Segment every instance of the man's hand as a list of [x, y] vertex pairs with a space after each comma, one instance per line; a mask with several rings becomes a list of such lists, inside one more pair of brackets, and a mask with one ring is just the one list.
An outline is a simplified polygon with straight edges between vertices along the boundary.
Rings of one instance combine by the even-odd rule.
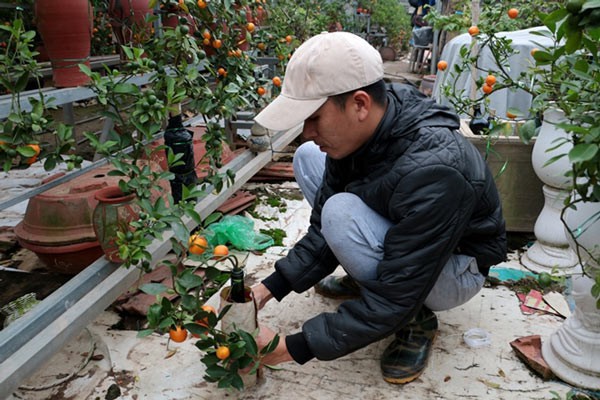
[[[285, 337], [280, 336], [278, 344], [274, 351], [264, 356], [261, 360], [261, 365], [266, 365], [273, 366], [283, 362], [293, 361], [293, 359], [289, 353], [285, 341]], [[257, 339], [258, 348], [261, 349], [266, 346], [277, 334], [268, 327], [263, 325], [259, 325], [259, 333]]]
[[252, 291], [258, 310], [261, 310], [264, 306], [273, 296], [269, 290], [264, 284], [260, 283], [252, 287]]

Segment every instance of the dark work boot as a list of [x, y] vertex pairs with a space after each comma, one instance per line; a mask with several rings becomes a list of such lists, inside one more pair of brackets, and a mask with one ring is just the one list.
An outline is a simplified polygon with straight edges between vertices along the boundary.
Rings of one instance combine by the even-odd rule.
[[396, 337], [384, 351], [380, 362], [384, 380], [390, 383], [397, 384], [404, 384], [415, 380], [422, 373], [426, 366], [438, 328], [438, 323], [435, 314], [424, 306], [412, 321], [406, 326], [396, 333]]
[[325, 297], [336, 299], [352, 299], [360, 297], [360, 286], [348, 275], [346, 275], [341, 277], [329, 276], [323, 279], [314, 286], [316, 293], [317, 293]]

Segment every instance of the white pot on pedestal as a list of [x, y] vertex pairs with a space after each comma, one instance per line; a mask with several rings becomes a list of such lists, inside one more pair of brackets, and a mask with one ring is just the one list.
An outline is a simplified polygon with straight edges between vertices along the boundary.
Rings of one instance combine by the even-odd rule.
[[568, 153], [572, 146], [567, 132], [557, 127], [556, 124], [565, 120], [564, 113], [556, 108], [549, 108], [544, 114], [544, 119], [532, 151], [532, 163], [535, 173], [543, 183], [544, 206], [537, 219], [534, 228], [534, 233], [537, 240], [522, 257], [521, 263], [528, 268], [537, 272], [556, 272], [564, 274], [571, 273], [579, 269], [578, 260], [576, 255], [569, 245], [560, 216], [564, 201], [569, 194], [570, 180], [564, 175], [570, 170], [571, 166], [566, 156], [552, 162], [548, 163], [553, 157]]
[[573, 248], [577, 248], [587, 275], [576, 276], [573, 280], [573, 295], [576, 305], [574, 313], [566, 319], [562, 326], [547, 339], [543, 341], [542, 348], [543, 357], [555, 375], [567, 382], [580, 387], [596, 390], [600, 390], [600, 311], [597, 307], [596, 300], [591, 293], [591, 289], [594, 282], [593, 278], [600, 274], [600, 203], [577, 203], [577, 210], [566, 210], [565, 219], [567, 226], [571, 233], [567, 232], [567, 236]]

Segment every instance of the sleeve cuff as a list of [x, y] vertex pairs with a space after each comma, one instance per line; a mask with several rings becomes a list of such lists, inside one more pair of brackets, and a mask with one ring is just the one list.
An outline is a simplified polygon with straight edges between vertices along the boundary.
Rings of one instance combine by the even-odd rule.
[[276, 271], [269, 276], [261, 282], [269, 289], [269, 290], [276, 300], [280, 301], [287, 295], [292, 291], [292, 287], [283, 276], [283, 275]]
[[285, 340], [287, 349], [293, 359], [299, 364], [304, 364], [310, 360], [315, 357], [314, 355], [308, 346], [303, 334], [301, 332], [292, 335], [286, 336]]

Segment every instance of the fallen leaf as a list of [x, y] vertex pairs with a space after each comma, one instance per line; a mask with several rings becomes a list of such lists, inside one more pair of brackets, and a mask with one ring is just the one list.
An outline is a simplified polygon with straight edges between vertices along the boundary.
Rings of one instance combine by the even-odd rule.
[[283, 367], [272, 365], [264, 364], [264, 368], [265, 367], [272, 370], [282, 370], [283, 368]]
[[500, 388], [500, 385], [496, 383], [492, 382], [489, 381], [482, 378], [478, 378], [479, 381], [483, 383], [487, 386], [491, 388], [497, 389]]
[[177, 351], [175, 348], [174, 350], [170, 350], [168, 351], [166, 357], [165, 355], [165, 359], [167, 359], [171, 357], [177, 353]]

